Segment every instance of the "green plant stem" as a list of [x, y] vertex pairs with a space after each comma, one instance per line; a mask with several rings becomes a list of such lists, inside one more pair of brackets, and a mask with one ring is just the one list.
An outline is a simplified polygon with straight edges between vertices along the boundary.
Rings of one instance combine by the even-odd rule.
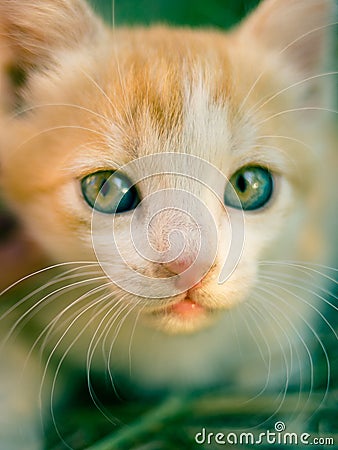
[[248, 401], [248, 396], [215, 395], [205, 396], [195, 400], [191, 406], [191, 413], [195, 415], [204, 417], [211, 416], [216, 416], [224, 414], [255, 414], [258, 412], [265, 414], [273, 414], [278, 407], [278, 414], [288, 414], [300, 407], [303, 413], [312, 414], [317, 410], [323, 399], [322, 393], [312, 393], [310, 398], [307, 394], [303, 394], [289, 394], [282, 402], [274, 395], [266, 394]]
[[131, 424], [126, 426], [111, 434], [89, 447], [85, 450], [120, 450], [125, 447], [129, 448], [135, 441], [137, 439], [149, 433], [160, 429], [168, 423], [168, 421], [181, 415], [186, 411], [186, 407], [189, 403], [186, 397], [182, 396], [183, 397], [171, 397], [167, 399], [159, 405], [140, 417]]

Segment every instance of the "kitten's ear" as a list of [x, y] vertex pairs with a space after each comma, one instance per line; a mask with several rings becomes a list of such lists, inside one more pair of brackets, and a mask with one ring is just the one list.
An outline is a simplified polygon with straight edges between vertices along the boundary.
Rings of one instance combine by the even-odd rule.
[[263, 0], [257, 9], [240, 27], [241, 32], [245, 38], [259, 40], [262, 45], [279, 52], [304, 75], [309, 76], [316, 74], [325, 61], [328, 47], [328, 38], [331, 33], [335, 19], [335, 0]]
[[0, 0], [0, 88], [3, 94], [8, 96], [10, 83], [15, 88], [20, 87], [31, 70], [43, 70], [57, 63], [58, 54], [64, 50], [71, 50], [93, 44], [100, 34], [104, 27], [100, 20], [94, 15], [84, 0]]

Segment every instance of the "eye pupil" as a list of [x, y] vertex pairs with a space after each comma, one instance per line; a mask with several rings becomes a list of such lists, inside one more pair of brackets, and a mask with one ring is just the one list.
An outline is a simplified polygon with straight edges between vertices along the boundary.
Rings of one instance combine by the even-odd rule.
[[247, 183], [243, 175], [239, 175], [236, 181], [237, 188], [243, 193], [247, 188]]
[[110, 189], [109, 184], [105, 181], [104, 180], [101, 184], [100, 190], [99, 191], [103, 196], [107, 196], [109, 193]]

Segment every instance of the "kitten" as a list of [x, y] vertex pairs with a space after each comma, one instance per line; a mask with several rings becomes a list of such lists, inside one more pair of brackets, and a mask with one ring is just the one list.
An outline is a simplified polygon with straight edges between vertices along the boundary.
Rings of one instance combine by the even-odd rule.
[[[108, 29], [82, 0], [2, 0], [0, 4], [0, 49], [1, 128], [0, 139], [1, 189], [8, 203], [41, 248], [66, 270], [26, 297], [4, 298], [1, 303], [2, 360], [0, 376], [0, 448], [37, 450], [43, 447], [39, 418], [40, 387], [59, 378], [64, 360], [103, 378], [110, 374], [111, 388], [141, 395], [202, 390], [222, 386], [253, 395], [266, 390], [283, 392], [291, 385], [312, 388], [310, 345], [316, 340], [315, 323], [321, 320], [326, 277], [318, 264], [330, 265], [330, 247], [334, 234], [328, 201], [334, 191], [335, 142], [329, 139], [333, 75], [327, 69], [335, 2], [328, 0], [266, 0], [232, 32], [170, 28], [165, 26]], [[63, 370], [59, 399], [76, 372]]]

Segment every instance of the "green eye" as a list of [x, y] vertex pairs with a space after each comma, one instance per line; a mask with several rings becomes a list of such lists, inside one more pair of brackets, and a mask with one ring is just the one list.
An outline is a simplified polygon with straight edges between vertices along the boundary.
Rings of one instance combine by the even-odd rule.
[[[229, 206], [239, 209], [240, 207], [244, 210], [255, 210], [264, 206], [271, 198], [273, 191], [273, 179], [271, 173], [265, 168], [258, 166], [245, 166], [236, 172], [230, 179], [225, 189], [224, 196], [224, 203]], [[238, 195], [238, 200], [236, 196], [235, 193]], [[237, 203], [239, 198], [240, 204]]]
[[108, 171], [99, 171], [84, 177], [81, 181], [81, 185], [82, 193], [87, 203], [93, 208], [98, 211], [109, 214], [120, 213], [134, 209], [140, 201], [137, 191], [130, 179], [120, 172]]

